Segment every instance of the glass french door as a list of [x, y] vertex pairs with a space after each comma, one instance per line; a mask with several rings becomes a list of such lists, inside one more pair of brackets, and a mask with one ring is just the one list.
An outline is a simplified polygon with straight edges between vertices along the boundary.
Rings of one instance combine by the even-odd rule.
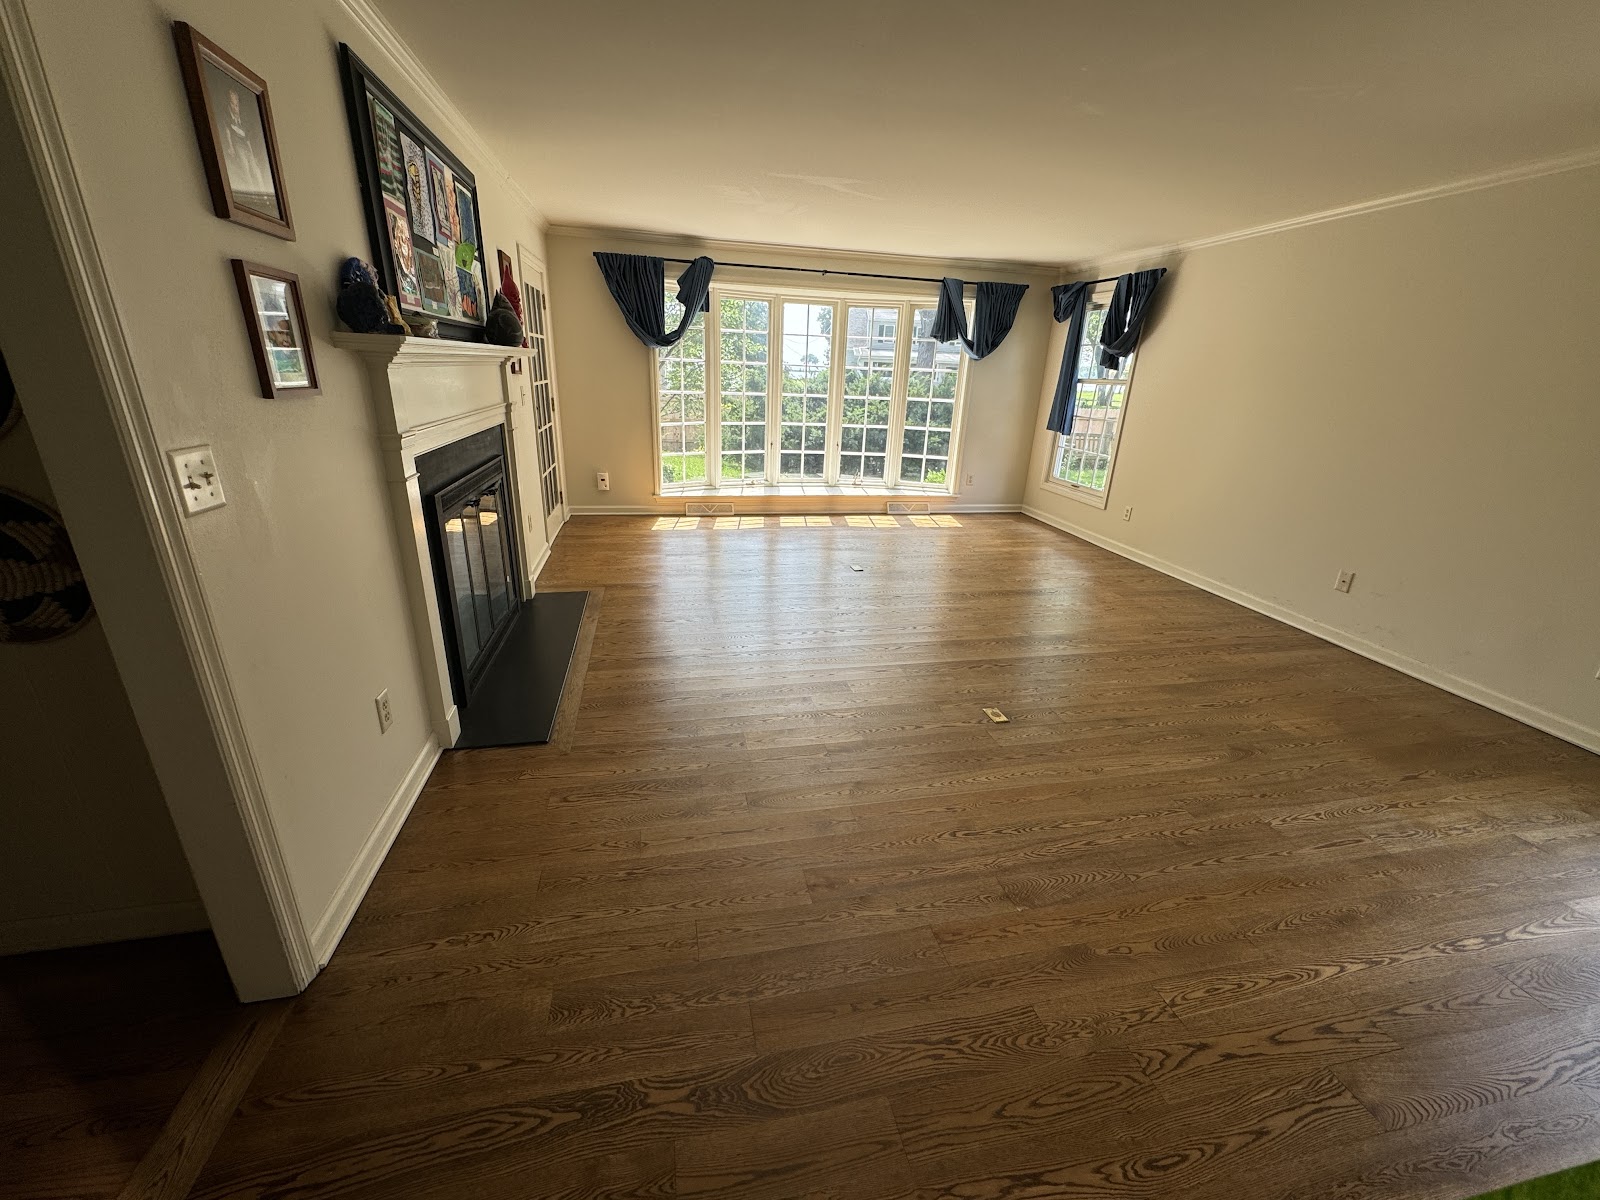
[[540, 490], [547, 542], [553, 540], [565, 519], [564, 497], [560, 464], [560, 443], [548, 332], [548, 318], [543, 272], [524, 259], [524, 317], [530, 353], [528, 369], [540, 476]]

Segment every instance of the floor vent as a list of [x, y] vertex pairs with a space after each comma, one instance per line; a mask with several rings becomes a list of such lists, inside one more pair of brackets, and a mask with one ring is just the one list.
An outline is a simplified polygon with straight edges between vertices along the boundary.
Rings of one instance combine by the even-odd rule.
[[894, 515], [925, 514], [931, 513], [929, 502], [905, 501], [890, 501], [887, 505], [887, 514]]
[[687, 502], [685, 508], [685, 516], [702, 516], [731, 515], [735, 512], [732, 502]]

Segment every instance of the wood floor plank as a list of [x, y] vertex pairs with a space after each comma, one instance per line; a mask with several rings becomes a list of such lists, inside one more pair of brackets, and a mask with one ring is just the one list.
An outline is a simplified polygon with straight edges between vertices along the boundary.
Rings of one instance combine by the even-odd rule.
[[[206, 1200], [764, 1197], [770, 1200], [1057, 1200], [1068, 1197], [1210, 1200], [1448, 1200], [1600, 1155], [1594, 1028], [1600, 990], [1600, 759], [1418, 681], [1021, 517], [995, 514], [932, 530], [907, 524], [658, 528], [652, 518], [574, 518], [557, 538], [539, 587], [589, 589], [582, 650], [552, 745], [449, 753], [438, 764], [334, 959], [300, 1001], [225, 1129], [194, 1193]], [[12, 1032], [0, 993], [1, 1091], [28, 1114], [16, 1137], [82, 1147], [92, 1124], [44, 1040]], [[141, 1058], [94, 1032], [105, 1006], [73, 1001], [81, 976], [57, 989], [71, 1018], [59, 1044], [116, 1070], [182, 1066], [179, 1045]], [[118, 1112], [130, 1140], [149, 1140], [132, 1100], [163, 1095], [155, 1080]], [[29, 1147], [32, 1162], [90, 1167], [94, 1155]], [[65, 1177], [29, 1194], [77, 1195]]]

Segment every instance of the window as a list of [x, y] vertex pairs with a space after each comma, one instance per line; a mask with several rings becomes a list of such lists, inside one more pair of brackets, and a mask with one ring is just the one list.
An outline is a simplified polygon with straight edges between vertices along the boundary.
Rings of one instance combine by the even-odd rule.
[[1105, 288], [1093, 296], [1085, 315], [1083, 339], [1079, 349], [1073, 425], [1069, 434], [1057, 435], [1050, 462], [1048, 481], [1085, 502], [1105, 507], [1136, 355], [1125, 358], [1119, 370], [1101, 367], [1098, 358], [1098, 344], [1111, 291]]
[[[657, 378], [657, 417], [661, 474], [664, 483], [703, 483], [707, 480], [706, 357], [705, 314], [698, 314], [683, 338], [675, 346], [658, 351]], [[683, 307], [670, 292], [667, 298], [666, 325], [670, 331], [682, 320]]]
[[[889, 485], [950, 492], [967, 367], [957, 344], [931, 340], [935, 301], [872, 294], [838, 295], [807, 289], [769, 290], [720, 284], [712, 288], [709, 312], [696, 318], [679, 346], [658, 352], [656, 360], [656, 418], [661, 489], [676, 490], [777, 483]], [[670, 288], [666, 304], [669, 328], [682, 317]]]
[[720, 329], [718, 374], [720, 398], [720, 478], [729, 481], [766, 479], [767, 402], [770, 386], [769, 353], [770, 303], [765, 300], [723, 298], [719, 300]]

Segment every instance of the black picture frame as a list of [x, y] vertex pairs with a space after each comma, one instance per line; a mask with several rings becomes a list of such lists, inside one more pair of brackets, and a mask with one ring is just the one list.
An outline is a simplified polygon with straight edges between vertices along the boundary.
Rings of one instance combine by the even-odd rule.
[[[473, 342], [486, 341], [484, 325], [492, 292], [488, 283], [483, 230], [474, 175], [395, 95], [345, 43], [339, 43], [338, 54], [349, 128], [356, 160], [373, 259], [383, 291], [399, 300], [402, 314], [435, 320], [440, 337]], [[456, 204], [457, 230], [468, 223], [459, 209], [459, 193], [463, 191], [470, 197], [470, 224], [478, 239], [470, 268], [457, 266], [455, 240], [443, 241], [427, 233], [437, 229], [434, 167], [447, 171], [445, 209]], [[407, 141], [420, 152], [423, 219], [428, 231], [421, 228], [404, 150]], [[394, 128], [385, 162], [387, 172], [380, 166], [379, 135], [374, 126], [375, 104], [391, 117]], [[464, 276], [476, 283], [476, 318], [460, 299], [470, 294]], [[405, 217], [404, 242], [398, 229], [391, 238], [391, 224], [399, 215]], [[411, 249], [409, 269], [399, 260], [397, 245]], [[450, 246], [450, 257], [441, 256], [440, 245]], [[397, 198], [393, 190], [397, 181], [403, 195]]]

